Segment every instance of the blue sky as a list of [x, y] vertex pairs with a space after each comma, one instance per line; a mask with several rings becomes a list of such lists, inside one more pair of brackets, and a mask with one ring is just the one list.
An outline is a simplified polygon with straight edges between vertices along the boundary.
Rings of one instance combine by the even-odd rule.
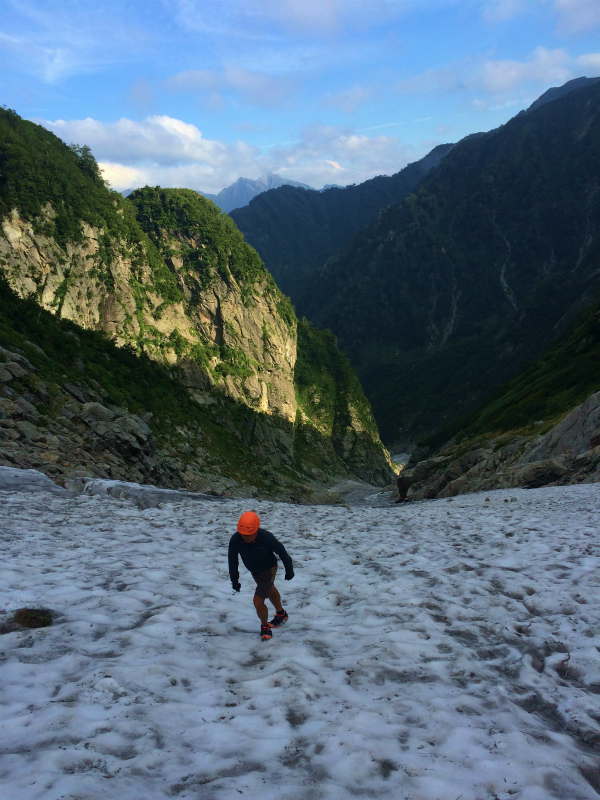
[[147, 183], [217, 192], [241, 176], [253, 178], [271, 172], [315, 186], [356, 183], [378, 174], [392, 174], [438, 145], [502, 124], [546, 90], [579, 75], [600, 76], [600, 0], [196, 0], [3, 0], [0, 22], [0, 103], [51, 129], [68, 143], [89, 144], [112, 186], [118, 190]]

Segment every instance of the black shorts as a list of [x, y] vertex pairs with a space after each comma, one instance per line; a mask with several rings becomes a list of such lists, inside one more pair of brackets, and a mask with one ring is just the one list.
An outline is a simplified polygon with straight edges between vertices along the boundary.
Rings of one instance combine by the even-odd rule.
[[267, 599], [274, 582], [277, 570], [277, 565], [252, 575], [257, 585], [255, 591], [255, 595], [263, 599]]

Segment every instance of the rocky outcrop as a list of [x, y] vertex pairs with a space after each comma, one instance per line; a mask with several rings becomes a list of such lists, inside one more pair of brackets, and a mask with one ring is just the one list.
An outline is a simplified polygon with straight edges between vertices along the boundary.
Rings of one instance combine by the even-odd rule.
[[[223, 465], [201, 446], [202, 433], [192, 426], [186, 429], [178, 427], [176, 436], [166, 437], [159, 443], [146, 420], [108, 402], [101, 386], [97, 384], [94, 390], [86, 380], [77, 385], [66, 381], [62, 385], [50, 384], [36, 375], [36, 368], [24, 355], [0, 347], [0, 465], [41, 471], [59, 484], [80, 477], [93, 477], [152, 484], [167, 488], [179, 488], [230, 496], [255, 494], [251, 479], [243, 485], [221, 473]], [[285, 480], [282, 484], [282, 496], [291, 491]]]
[[[183, 463], [168, 461], [173, 454], [158, 448], [158, 443], [147, 423], [139, 417], [115, 406], [107, 408], [100, 394], [86, 385], [75, 386], [67, 381], [60, 387], [50, 385], [36, 376], [36, 368], [23, 355], [0, 348], [0, 376], [0, 464], [25, 469], [38, 469], [58, 481], [68, 476], [85, 475], [126, 479], [143, 482], [155, 478], [160, 484], [169, 483], [176, 475], [181, 486], [186, 483], [181, 477]], [[30, 388], [23, 390], [23, 378]], [[16, 379], [20, 379], [18, 388], [13, 388]]]
[[83, 404], [78, 416], [85, 424], [104, 444], [105, 449], [112, 451], [117, 451], [126, 456], [151, 457], [156, 450], [157, 444], [148, 425], [140, 417], [126, 412], [119, 415], [97, 402], [88, 402]]
[[[47, 359], [40, 347], [25, 342], [30, 360], [22, 353], [0, 347], [0, 466], [40, 471], [61, 486], [83, 485], [95, 478], [205, 493], [219, 497], [260, 496], [302, 502], [342, 502], [329, 488], [335, 480], [351, 479], [363, 470], [363, 478], [381, 486], [390, 481], [385, 459], [378, 449], [363, 453], [368, 459], [353, 472], [337, 455], [330, 439], [322, 436], [313, 428], [284, 424], [269, 415], [253, 414], [235, 423], [218, 403], [208, 406], [214, 411], [209, 432], [193, 418], [186, 424], [156, 425], [151, 413], [140, 416], [114, 404], [103, 387], [83, 371], [80, 380], [64, 380], [59, 384], [42, 376], [32, 361], [38, 358], [41, 372]], [[240, 469], [237, 450], [243, 451], [251, 468]]]
[[[193, 280], [180, 281], [181, 299], [173, 295], [165, 300], [155, 273], [143, 255], [126, 240], [111, 242], [111, 255], [108, 259], [101, 229], [82, 222], [80, 241], [61, 245], [40, 231], [55, 215], [51, 206], [46, 204], [42, 220], [24, 220], [16, 209], [2, 221], [0, 236], [0, 265], [12, 288], [22, 297], [34, 296], [43, 307], [86, 328], [107, 331], [120, 344], [142, 344], [148, 353], [157, 359], [180, 365], [182, 381], [200, 396], [206, 387], [217, 386], [225, 395], [267, 414], [274, 414], [293, 422], [296, 412], [293, 372], [296, 356], [295, 329], [283, 320], [277, 308], [277, 297], [267, 291], [265, 280], [258, 279], [252, 287], [240, 286], [231, 274], [227, 281], [215, 279], [206, 291], [198, 292]], [[176, 255], [183, 242], [170, 241], [173, 271], [182, 262]], [[231, 360], [240, 362], [240, 369], [232, 368]]]
[[[103, 230], [82, 222], [80, 241], [61, 246], [51, 237], [42, 232], [45, 225], [56, 216], [51, 204], [46, 204], [39, 220], [28, 220], [22, 217], [16, 208], [2, 220], [0, 238], [0, 264], [12, 288], [22, 297], [34, 296], [43, 307], [86, 328], [99, 329], [118, 335], [124, 343], [139, 333], [139, 322], [136, 316], [136, 305], [129, 283], [131, 267], [126, 258], [118, 258], [106, 269], [100, 244]], [[107, 279], [111, 286], [111, 291], [106, 290]]]
[[465, 444], [448, 446], [434, 458], [422, 461], [401, 472], [403, 482], [410, 484], [405, 496], [407, 501], [452, 496], [476, 491], [514, 487], [535, 488], [548, 485], [600, 482], [600, 392], [592, 395], [542, 435], [510, 437], [506, 435], [487, 442], [485, 446], [465, 451]]
[[[232, 491], [242, 481], [250, 494], [258, 492], [248, 475], [257, 461], [256, 483], [274, 493], [298, 491], [308, 471], [321, 468], [297, 435], [298, 419], [314, 423], [310, 397], [333, 387], [335, 411], [342, 423], [325, 432], [315, 429], [317, 460], [332, 467], [332, 478], [374, 476], [385, 483], [392, 475], [369, 405], [357, 380], [348, 392], [348, 375], [338, 376], [339, 351], [318, 369], [308, 370], [314, 391], [297, 391], [298, 321], [292, 306], [230, 218], [195, 191], [144, 187], [125, 199], [108, 189], [88, 148], [68, 147], [49, 132], [0, 108], [0, 160], [10, 180], [0, 181], [0, 303], [10, 324], [2, 330], [2, 344], [14, 353], [26, 339], [25, 356], [30, 356], [32, 341], [54, 353], [52, 365], [40, 363], [45, 379], [35, 381], [19, 361], [0, 358], [0, 399], [7, 398], [5, 436], [7, 462], [18, 451], [25, 467], [47, 435], [66, 439], [48, 448], [50, 465], [57, 452], [55, 470], [94, 469], [92, 475], [137, 481], [142, 478], [169, 486]], [[144, 387], [148, 373], [156, 380], [148, 406], [133, 377], [123, 375], [123, 365], [139, 374]], [[45, 401], [29, 398], [46, 391], [48, 408], [36, 419], [23, 403], [38, 409]], [[65, 334], [82, 340], [82, 353], [78, 359]], [[96, 356], [107, 360], [120, 378], [108, 375], [103, 364], [91, 364]], [[108, 387], [105, 394], [90, 378], [93, 372]], [[127, 351], [112, 360], [112, 342]], [[141, 417], [113, 404], [129, 402]], [[76, 326], [109, 336], [81, 335]], [[145, 410], [157, 414], [153, 422], [145, 418]], [[78, 453], [76, 436], [87, 443]]]

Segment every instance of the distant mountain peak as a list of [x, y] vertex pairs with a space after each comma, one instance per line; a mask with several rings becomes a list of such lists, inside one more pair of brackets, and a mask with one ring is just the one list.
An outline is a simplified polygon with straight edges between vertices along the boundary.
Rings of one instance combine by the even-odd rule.
[[307, 189], [313, 189], [308, 185], [284, 178], [277, 174], [269, 173], [256, 179], [240, 177], [234, 183], [215, 194], [199, 192], [205, 197], [213, 201], [226, 213], [249, 204], [252, 199], [263, 192], [286, 185]]

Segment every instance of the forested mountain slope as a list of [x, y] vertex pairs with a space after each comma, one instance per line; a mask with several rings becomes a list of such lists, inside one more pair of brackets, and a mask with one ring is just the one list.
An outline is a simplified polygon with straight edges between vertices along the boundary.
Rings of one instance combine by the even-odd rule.
[[386, 442], [411, 443], [472, 408], [512, 376], [525, 361], [534, 362], [566, 322], [593, 300], [600, 284], [600, 83], [592, 83], [518, 116], [499, 129], [462, 140], [404, 202], [386, 210], [313, 278], [296, 307], [317, 325], [331, 328], [356, 366]]
[[481, 407], [441, 429], [420, 448], [402, 474], [401, 484], [409, 499], [444, 497], [481, 490], [521, 486], [532, 488], [540, 486], [600, 482], [600, 293], [593, 304], [585, 309], [535, 364], [525, 366], [513, 380]]
[[455, 421], [431, 440], [430, 445], [434, 447], [452, 437], [459, 443], [477, 437], [499, 435], [517, 430], [537, 433], [548, 429], [555, 421], [594, 393], [600, 391], [600, 294], [593, 303], [582, 311], [563, 333], [535, 363], [524, 366], [509, 384], [504, 385], [484, 404], [469, 414]]
[[300, 281], [321, 266], [362, 228], [373, 220], [381, 209], [403, 200], [452, 148], [452, 145], [440, 145], [424, 158], [409, 165], [395, 175], [377, 177], [360, 184], [343, 188], [333, 187], [320, 192], [286, 186], [266, 192], [253, 199], [248, 206], [232, 211], [231, 215], [249, 243], [256, 249], [280, 288], [295, 301], [297, 289]]
[[[117, 343], [160, 364], [199, 407], [219, 406], [216, 421], [247, 443], [264, 469], [275, 469], [297, 484], [312, 477], [342, 472], [385, 483], [391, 476], [369, 405], [346, 359], [319, 330], [300, 337], [302, 352], [298, 352], [298, 321], [288, 298], [281, 293], [255, 251], [246, 244], [232, 220], [210, 201], [189, 190], [141, 189], [126, 199], [106, 188], [91, 152], [85, 147], [68, 147], [46, 129], [23, 120], [14, 112], [0, 109], [0, 270], [16, 294], [83, 328], [109, 335]], [[36, 344], [28, 331], [15, 331], [15, 319], [7, 326], [5, 347], [12, 352], [19, 335]], [[304, 374], [302, 386], [295, 383], [296, 360], [312, 365], [314, 355], [320, 367]], [[82, 396], [87, 403], [91, 396], [86, 388]], [[202, 473], [202, 458], [193, 468]], [[87, 367], [81, 357], [76, 369]], [[236, 460], [234, 452], [226, 469]]]

